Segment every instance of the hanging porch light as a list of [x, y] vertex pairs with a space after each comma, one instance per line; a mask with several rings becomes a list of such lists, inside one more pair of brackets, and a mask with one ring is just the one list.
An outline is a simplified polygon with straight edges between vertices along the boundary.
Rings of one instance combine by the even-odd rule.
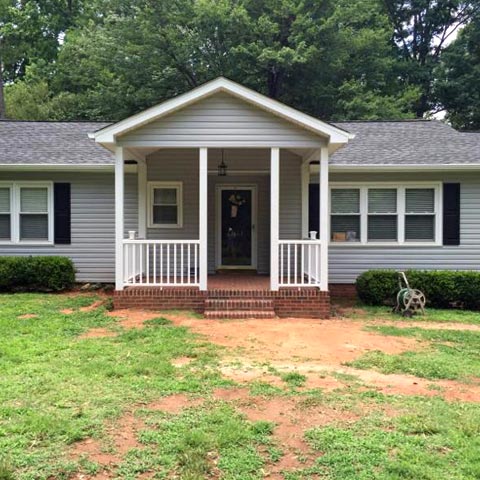
[[221, 152], [221, 162], [218, 166], [217, 168], [218, 170], [218, 176], [226, 176], [228, 167], [227, 166], [225, 163], [224, 158], [224, 149], [222, 149]]

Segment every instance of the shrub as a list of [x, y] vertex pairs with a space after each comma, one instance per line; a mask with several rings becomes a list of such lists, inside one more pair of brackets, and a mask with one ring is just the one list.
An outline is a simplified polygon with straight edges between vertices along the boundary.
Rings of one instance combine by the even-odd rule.
[[[411, 270], [405, 272], [409, 281], [410, 287], [421, 290], [425, 295], [429, 306], [436, 308], [450, 308], [460, 306], [469, 309], [476, 310], [480, 309], [480, 272], [466, 271], [453, 271], [437, 270], [433, 271]], [[371, 270], [364, 273], [357, 278], [356, 287], [360, 300], [369, 305], [394, 305], [399, 288], [397, 272], [392, 270]]]
[[68, 258], [56, 256], [32, 256], [28, 257], [0, 257], [0, 291], [38, 291], [43, 292], [64, 290], [72, 287], [75, 281], [75, 270], [72, 261]]

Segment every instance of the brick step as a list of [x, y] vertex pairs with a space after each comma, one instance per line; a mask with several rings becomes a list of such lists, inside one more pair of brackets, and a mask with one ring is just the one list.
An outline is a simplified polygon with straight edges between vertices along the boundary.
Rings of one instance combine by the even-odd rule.
[[236, 311], [246, 311], [244, 310], [262, 311], [273, 310], [274, 306], [273, 300], [269, 299], [235, 298], [208, 298], [205, 302], [205, 311], [227, 311], [231, 310]]
[[205, 311], [204, 316], [207, 319], [253, 319], [251, 318], [260, 319], [268, 319], [276, 317], [275, 313], [272, 308], [272, 310], [213, 310]]

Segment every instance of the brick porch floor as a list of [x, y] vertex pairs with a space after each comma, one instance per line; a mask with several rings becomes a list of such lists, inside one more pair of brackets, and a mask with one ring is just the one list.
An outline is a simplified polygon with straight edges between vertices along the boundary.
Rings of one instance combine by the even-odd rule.
[[263, 290], [268, 290], [270, 287], [270, 277], [267, 275], [263, 275], [236, 273], [220, 273], [222, 274], [210, 275], [208, 278], [208, 282], [207, 286], [208, 290], [215, 290], [219, 289], [224, 290], [238, 290], [242, 291]]

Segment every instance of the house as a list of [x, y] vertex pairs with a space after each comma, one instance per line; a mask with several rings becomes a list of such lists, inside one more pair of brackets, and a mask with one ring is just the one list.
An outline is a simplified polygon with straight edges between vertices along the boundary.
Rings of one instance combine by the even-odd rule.
[[359, 274], [371, 268], [480, 269], [480, 133], [462, 133], [441, 122], [417, 120], [325, 123], [221, 77], [193, 90], [115, 124], [83, 122], [0, 122], [0, 255], [66, 255], [75, 262], [79, 282], [115, 282], [115, 305], [151, 308], [190, 308], [212, 317], [329, 316], [329, 290], [349, 289]]

